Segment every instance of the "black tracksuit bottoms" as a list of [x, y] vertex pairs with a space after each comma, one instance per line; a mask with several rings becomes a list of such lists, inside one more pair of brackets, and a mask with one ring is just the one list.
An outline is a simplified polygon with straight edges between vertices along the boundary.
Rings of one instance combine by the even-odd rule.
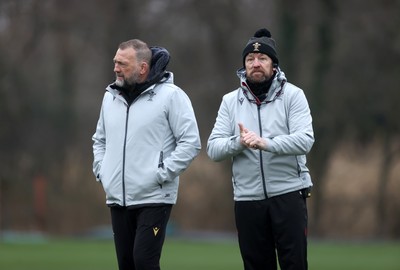
[[264, 200], [256, 201], [235, 201], [235, 217], [240, 250], [245, 270], [277, 270], [277, 257], [281, 270], [304, 270], [308, 269], [307, 256], [307, 213], [306, 200], [300, 191], [296, 191]]
[[172, 205], [162, 205], [160, 206], [133, 208], [133, 209], [125, 207], [110, 207], [111, 213], [112, 226], [114, 234], [114, 240], [119, 270], [160, 270], [160, 260], [162, 248], [165, 239], [167, 223], [172, 209]]

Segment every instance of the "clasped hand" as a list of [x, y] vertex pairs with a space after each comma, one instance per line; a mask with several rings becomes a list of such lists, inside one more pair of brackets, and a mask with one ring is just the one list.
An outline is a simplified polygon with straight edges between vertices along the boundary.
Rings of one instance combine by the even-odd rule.
[[249, 148], [265, 150], [266, 148], [266, 140], [256, 134], [255, 132], [251, 131], [244, 127], [242, 123], [239, 123], [240, 137], [240, 142], [245, 146]]

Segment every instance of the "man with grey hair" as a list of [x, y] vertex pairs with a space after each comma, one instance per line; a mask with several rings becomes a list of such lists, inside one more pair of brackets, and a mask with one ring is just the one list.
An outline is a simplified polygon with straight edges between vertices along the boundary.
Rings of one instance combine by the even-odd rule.
[[199, 133], [195, 116], [191, 103], [185, 92], [173, 83], [173, 73], [166, 71], [170, 56], [166, 49], [159, 47], [150, 47], [142, 41], [134, 39], [120, 44], [114, 58], [115, 81], [107, 87], [103, 100], [100, 114], [95, 133], [92, 138], [94, 158], [93, 171], [97, 179], [103, 186], [106, 196], [106, 203], [110, 208], [116, 253], [120, 270], [159, 270], [161, 252], [166, 233], [166, 228], [172, 207], [176, 203], [179, 183], [179, 176], [199, 153], [201, 147]]

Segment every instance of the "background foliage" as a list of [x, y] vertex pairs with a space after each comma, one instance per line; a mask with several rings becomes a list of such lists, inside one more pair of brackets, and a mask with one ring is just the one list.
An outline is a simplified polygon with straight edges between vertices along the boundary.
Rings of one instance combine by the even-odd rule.
[[95, 226], [109, 223], [108, 211], [104, 204], [104, 194], [91, 173], [92, 153], [92, 139], [105, 86], [114, 79], [112, 59], [119, 42], [138, 37], [152, 45], [167, 47], [172, 57], [169, 68], [175, 75], [175, 82], [188, 93], [193, 102], [203, 142], [203, 151], [182, 177], [178, 203], [174, 209], [171, 223], [176, 230], [234, 230], [229, 162], [215, 163], [206, 158], [205, 148], [222, 96], [239, 86], [235, 71], [242, 65], [241, 52], [248, 39], [258, 28], [267, 27], [277, 41], [280, 63], [289, 80], [303, 89], [308, 97], [314, 120], [316, 142], [309, 156], [309, 164], [315, 184], [313, 196], [310, 200], [310, 234], [321, 237], [400, 238], [400, 200], [398, 194], [400, 186], [400, 149], [398, 112], [400, 75], [400, 0], [370, 1], [351, 0], [344, 2], [330, 0], [270, 1], [244, 0], [233, 1], [157, 0], [80, 1], [34, 0], [1, 0], [0, 5], [0, 144], [0, 229], [41, 231], [58, 234], [68, 234], [85, 231]]

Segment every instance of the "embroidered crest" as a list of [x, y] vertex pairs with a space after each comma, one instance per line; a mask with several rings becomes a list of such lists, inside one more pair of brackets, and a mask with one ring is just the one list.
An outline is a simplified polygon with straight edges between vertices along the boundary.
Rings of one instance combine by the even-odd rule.
[[153, 91], [151, 91], [147, 94], [149, 94], [149, 98], [148, 101], [153, 101], [153, 99], [152, 98], [157, 94]]
[[260, 48], [261, 44], [257, 42], [253, 44], [254, 50], [252, 51], [259, 51], [259, 46]]

